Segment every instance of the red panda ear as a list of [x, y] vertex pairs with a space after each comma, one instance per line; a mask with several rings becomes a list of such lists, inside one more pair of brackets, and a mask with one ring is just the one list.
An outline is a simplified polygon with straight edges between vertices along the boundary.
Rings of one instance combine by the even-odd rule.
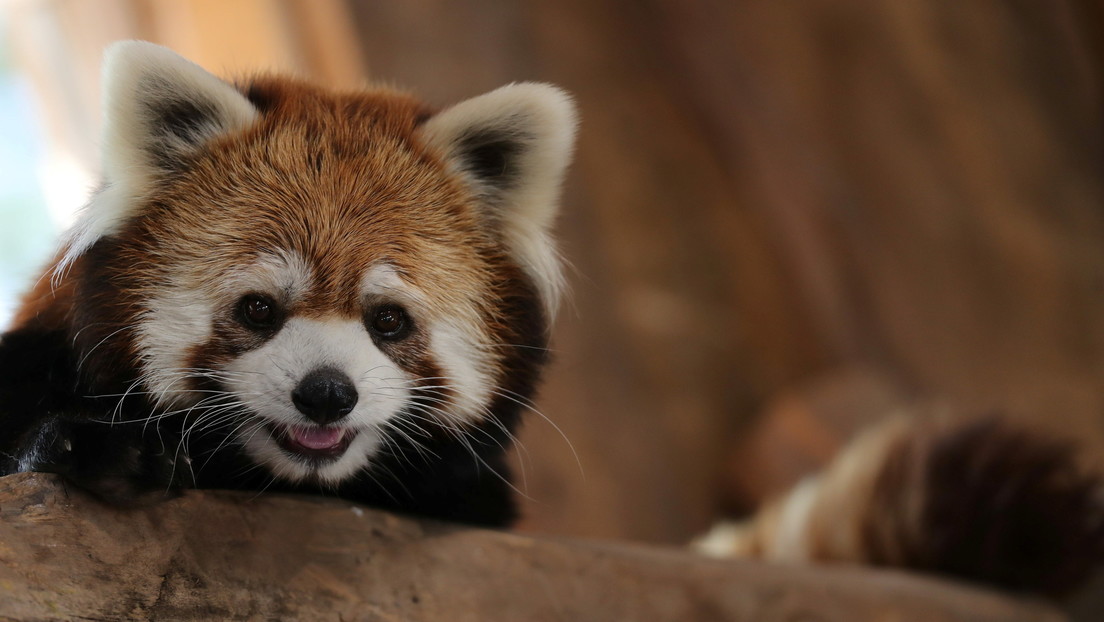
[[566, 93], [550, 85], [534, 83], [520, 83], [506, 86], [455, 105], [429, 118], [421, 130], [423, 140], [441, 153], [447, 165], [464, 179], [482, 201], [489, 216], [498, 226], [506, 244], [514, 256], [536, 281], [551, 309], [557, 304], [561, 283], [559, 263], [550, 235], [550, 229], [558, 209], [561, 182], [571, 158], [577, 121], [574, 103]]
[[65, 263], [76, 257], [102, 236], [110, 234], [135, 214], [141, 199], [160, 178], [184, 165], [188, 157], [207, 141], [219, 135], [247, 127], [257, 118], [257, 112], [250, 102], [232, 86], [166, 48], [144, 41], [123, 41], [112, 44], [105, 50], [102, 79], [104, 122], [102, 146], [103, 188], [86, 208], [70, 239]]
[[232, 86], [167, 48], [142, 41], [123, 41], [112, 44], [105, 51], [103, 73], [104, 117], [103, 155], [106, 181], [110, 183], [134, 183], [133, 175], [152, 177], [178, 169], [189, 155], [213, 137], [247, 127], [257, 118], [257, 112], [247, 98]]

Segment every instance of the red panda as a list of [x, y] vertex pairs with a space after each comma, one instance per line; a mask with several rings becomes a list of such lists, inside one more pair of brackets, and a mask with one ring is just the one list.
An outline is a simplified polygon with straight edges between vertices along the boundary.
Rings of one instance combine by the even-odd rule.
[[289, 78], [259, 77], [232, 86], [163, 47], [143, 42], [120, 42], [105, 52], [103, 182], [67, 238], [55, 262], [26, 298], [0, 345], [1, 471], [54, 470], [112, 503], [141, 503], [182, 487], [324, 491], [364, 503], [472, 523], [504, 526], [515, 515], [504, 455], [545, 362], [548, 326], [561, 286], [558, 258], [549, 231], [557, 209], [559, 186], [570, 159], [576, 122], [573, 101], [556, 87], [532, 83], [512, 84], [437, 112], [401, 92], [383, 89], [336, 94]]
[[[103, 183], [0, 341], [0, 475], [27, 470], [53, 471], [113, 504], [142, 504], [187, 487], [324, 493], [375, 506], [478, 525], [507, 526], [516, 515], [505, 456], [522, 412], [534, 395], [547, 354], [548, 327], [562, 290], [559, 262], [550, 232], [562, 179], [571, 157], [576, 117], [571, 98], [551, 85], [512, 84], [439, 111], [391, 89], [335, 93], [289, 78], [259, 77], [236, 84], [226, 83], [167, 49], [145, 42], [122, 42], [108, 48], [104, 74]], [[820, 479], [807, 483], [742, 527], [719, 530], [709, 541], [723, 553], [786, 560], [844, 560], [931, 570], [1014, 588], [1053, 591], [1079, 580], [1104, 551], [1098, 481], [1071, 474], [1072, 458], [1042, 441], [995, 428], [958, 428], [936, 434], [925, 428], [893, 425], [860, 442]], [[1039, 537], [1041, 544], [1019, 556], [1019, 548]]]

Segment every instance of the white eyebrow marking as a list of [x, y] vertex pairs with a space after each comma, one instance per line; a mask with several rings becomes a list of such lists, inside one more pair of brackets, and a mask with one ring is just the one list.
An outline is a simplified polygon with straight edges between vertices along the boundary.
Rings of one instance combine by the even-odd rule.
[[243, 268], [231, 272], [217, 287], [220, 293], [232, 296], [240, 295], [251, 289], [279, 295], [287, 300], [295, 300], [303, 298], [309, 290], [313, 279], [313, 270], [307, 261], [298, 253], [288, 250], [280, 250], [275, 253], [267, 253], [260, 255], [256, 261]]
[[388, 296], [399, 295], [417, 299], [423, 298], [399, 275], [398, 271], [391, 263], [378, 263], [367, 269], [361, 280], [361, 291], [363, 295], [377, 295]]
[[423, 293], [403, 279], [393, 264], [381, 262], [368, 269], [362, 280], [362, 291], [365, 296], [377, 295], [406, 305], [413, 311], [416, 323], [421, 323], [429, 339], [430, 355], [444, 375], [438, 382], [454, 389], [453, 406], [444, 412], [463, 419], [478, 420], [483, 417], [493, 391], [491, 351], [479, 346], [487, 340], [481, 325], [473, 321], [474, 313], [462, 313], [460, 309], [453, 309], [445, 313], [432, 311]]

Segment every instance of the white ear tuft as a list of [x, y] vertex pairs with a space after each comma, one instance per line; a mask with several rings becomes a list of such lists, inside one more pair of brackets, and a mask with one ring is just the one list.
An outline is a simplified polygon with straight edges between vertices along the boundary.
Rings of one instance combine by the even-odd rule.
[[167, 48], [142, 41], [125, 41], [112, 44], [105, 51], [103, 71], [104, 113], [104, 170], [108, 183], [116, 183], [131, 175], [135, 167], [155, 177], [160, 171], [170, 171], [180, 165], [179, 161], [212, 137], [247, 127], [255, 120], [257, 112], [250, 102], [232, 86]]
[[232, 86], [165, 47], [142, 41], [120, 41], [105, 49], [102, 81], [104, 120], [102, 155], [104, 187], [85, 209], [70, 238], [64, 264], [68, 264], [101, 237], [110, 234], [135, 214], [140, 202], [159, 178], [185, 165], [187, 158], [213, 137], [248, 127], [256, 118], [257, 112], [248, 99]]
[[422, 129], [423, 140], [442, 153], [447, 163], [470, 184], [485, 205], [489, 215], [498, 225], [505, 241], [514, 256], [535, 280], [551, 312], [557, 305], [562, 283], [559, 261], [550, 236], [550, 229], [558, 210], [560, 186], [571, 158], [577, 121], [574, 103], [565, 92], [548, 84], [520, 83], [506, 86], [457, 104], [430, 118]]

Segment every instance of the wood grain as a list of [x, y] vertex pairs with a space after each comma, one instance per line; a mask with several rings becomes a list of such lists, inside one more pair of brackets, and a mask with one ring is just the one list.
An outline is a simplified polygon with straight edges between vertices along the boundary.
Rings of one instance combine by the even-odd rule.
[[1062, 616], [1038, 603], [1015, 600], [918, 577], [848, 568], [821, 569], [706, 560], [678, 550], [525, 536], [460, 528], [406, 519], [332, 500], [194, 491], [183, 497], [151, 508], [126, 512], [110, 509], [44, 475], [22, 474], [0, 479], [0, 618], [15, 620], [402, 620], [410, 622], [448, 620], [610, 620], [767, 622], [924, 620], [930, 622], [1060, 622]]

